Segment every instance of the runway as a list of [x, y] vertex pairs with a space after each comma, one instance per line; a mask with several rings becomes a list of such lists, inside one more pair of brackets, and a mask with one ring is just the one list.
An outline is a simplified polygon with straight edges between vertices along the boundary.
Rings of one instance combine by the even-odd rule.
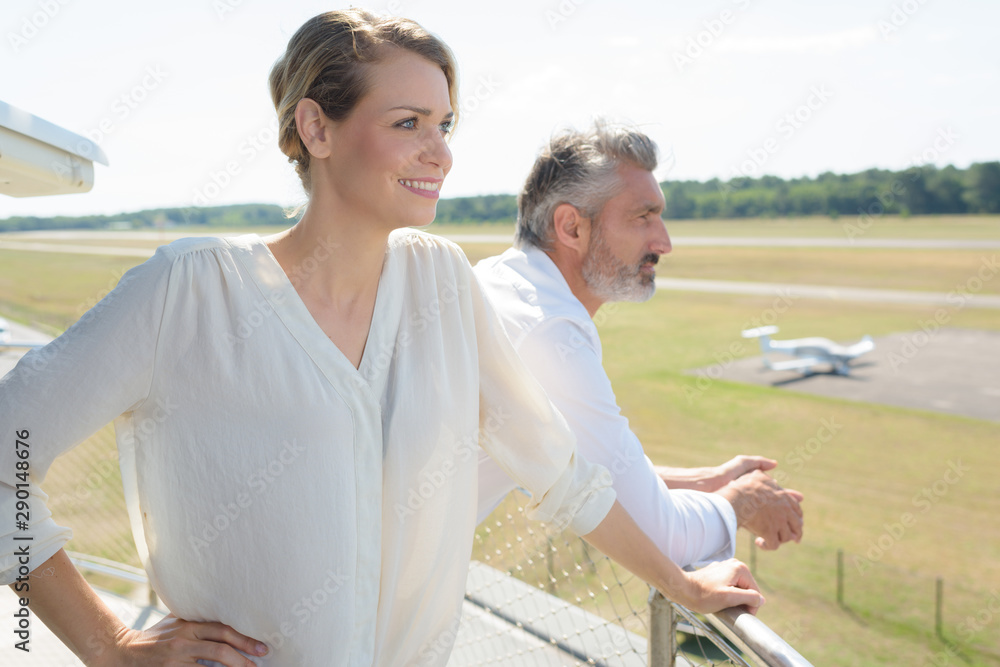
[[[904, 303], [926, 305], [954, 306], [960, 298], [962, 307], [1000, 309], [1000, 296], [969, 293], [913, 291], [850, 287], [693, 279], [661, 277], [655, 281], [659, 289], [667, 290], [772, 296], [791, 295], [791, 297], [853, 302]], [[145, 240], [166, 243], [187, 236], [210, 236], [218, 234], [193, 234], [189, 232], [111, 231], [93, 231], [54, 230], [37, 232], [0, 233], [0, 249], [45, 252], [122, 256], [145, 258], [152, 256], [154, 249], [109, 245], [91, 245], [66, 243], [75, 240], [127, 241]], [[949, 239], [857, 239], [784, 237], [764, 238], [738, 237], [681, 237], [673, 239], [675, 245], [730, 247], [734, 246], [757, 247], [893, 248], [898, 249], [1000, 249], [1000, 241]], [[450, 234], [445, 237], [457, 243], [485, 243], [508, 244], [513, 240], [510, 234]]]

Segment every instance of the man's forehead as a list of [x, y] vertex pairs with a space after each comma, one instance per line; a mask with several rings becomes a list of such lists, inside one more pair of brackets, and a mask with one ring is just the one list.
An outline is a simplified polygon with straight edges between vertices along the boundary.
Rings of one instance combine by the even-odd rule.
[[641, 173], [636, 173], [624, 181], [625, 187], [620, 194], [624, 197], [627, 210], [634, 213], [653, 211], [662, 211], [665, 206], [665, 200], [662, 190], [651, 172], [642, 169]]

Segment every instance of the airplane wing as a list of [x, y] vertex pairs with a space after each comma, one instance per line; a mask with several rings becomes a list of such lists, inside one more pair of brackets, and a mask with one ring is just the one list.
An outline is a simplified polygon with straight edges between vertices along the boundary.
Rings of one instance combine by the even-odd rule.
[[768, 369], [777, 371], [792, 370], [804, 370], [809, 369], [816, 365], [830, 362], [830, 360], [817, 357], [802, 357], [790, 360], [772, 362], [765, 358], [764, 362]]

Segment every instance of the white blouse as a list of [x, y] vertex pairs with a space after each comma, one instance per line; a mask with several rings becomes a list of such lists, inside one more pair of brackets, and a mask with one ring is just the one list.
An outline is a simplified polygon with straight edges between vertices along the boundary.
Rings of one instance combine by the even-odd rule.
[[[160, 248], [153, 258], [124, 275], [117, 288], [52, 344], [28, 354], [0, 384], [0, 579], [7, 584], [17, 577], [17, 537], [31, 536], [32, 569], [54, 554], [69, 538], [69, 530], [55, 526], [44, 507], [45, 495], [32, 483], [30, 528], [14, 529], [17, 433], [27, 431], [33, 483], [40, 482], [53, 459], [114, 418], [126, 498], [137, 546], [154, 588], [172, 613], [189, 620], [218, 620], [268, 644], [272, 653], [254, 662], [268, 666], [446, 664], [457, 629], [476, 515], [478, 445], [534, 496], [529, 515], [587, 533], [604, 518], [615, 498], [607, 470], [576, 457], [572, 434], [513, 350], [460, 249], [442, 238], [402, 229], [390, 236], [364, 355], [357, 370], [323, 332], [260, 237], [184, 239]], [[321, 246], [291, 274], [295, 279], [328, 256]]]

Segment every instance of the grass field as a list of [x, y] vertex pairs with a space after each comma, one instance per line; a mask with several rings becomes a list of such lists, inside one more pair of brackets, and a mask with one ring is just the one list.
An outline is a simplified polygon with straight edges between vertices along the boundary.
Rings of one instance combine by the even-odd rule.
[[[757, 574], [768, 600], [760, 616], [817, 665], [1000, 665], [1000, 492], [995, 471], [1000, 463], [1000, 424], [933, 413], [803, 395], [778, 389], [716, 381], [701, 387], [686, 370], [718, 363], [735, 350], [735, 356], [757, 355], [756, 347], [738, 337], [740, 328], [772, 307], [773, 298], [663, 291], [646, 304], [611, 304], [598, 313], [606, 365], [622, 408], [654, 461], [679, 465], [711, 465], [743, 452], [779, 458], [784, 483], [805, 493], [806, 533], [802, 544], [756, 554]], [[660, 276], [709, 278], [948, 291], [966, 282], [990, 253], [967, 251], [704, 248], [679, 246], [659, 267]], [[0, 314], [62, 330], [100, 297], [136, 259], [0, 250]], [[59, 460], [49, 480], [56, 516], [73, 521], [79, 537], [106, 530], [108, 548], [90, 543], [76, 548], [118, 558], [128, 549], [127, 525], [102, 513], [81, 511], [91, 502], [114, 509], [116, 498], [89, 488], [87, 479], [113, 486], [117, 471], [105, 473], [112, 443], [104, 431], [81, 448], [80, 458]], [[914, 330], [934, 312], [932, 307], [799, 300], [777, 322], [788, 336], [823, 334], [840, 340]], [[842, 236], [845, 219], [834, 221], [716, 221], [670, 224], [674, 236]], [[866, 233], [887, 238], [955, 238], [1000, 239], [1000, 218], [919, 219], [874, 221]], [[1000, 311], [964, 309], [954, 312], [948, 326], [1000, 330]], [[934, 581], [944, 578], [944, 642], [934, 634]], [[845, 550], [845, 606], [836, 602], [835, 574], [837, 550]], [[502, 251], [502, 244], [463, 243], [471, 261]], [[821, 444], [816, 438], [824, 421], [838, 425], [834, 437]], [[984, 283], [983, 293], [1000, 293], [1000, 279]], [[748, 538], [741, 534], [738, 556], [749, 559]], [[934, 490], [927, 504], [916, 502], [923, 489]], [[480, 231], [494, 235], [508, 228], [487, 227]], [[907, 513], [916, 520], [901, 527]]]

